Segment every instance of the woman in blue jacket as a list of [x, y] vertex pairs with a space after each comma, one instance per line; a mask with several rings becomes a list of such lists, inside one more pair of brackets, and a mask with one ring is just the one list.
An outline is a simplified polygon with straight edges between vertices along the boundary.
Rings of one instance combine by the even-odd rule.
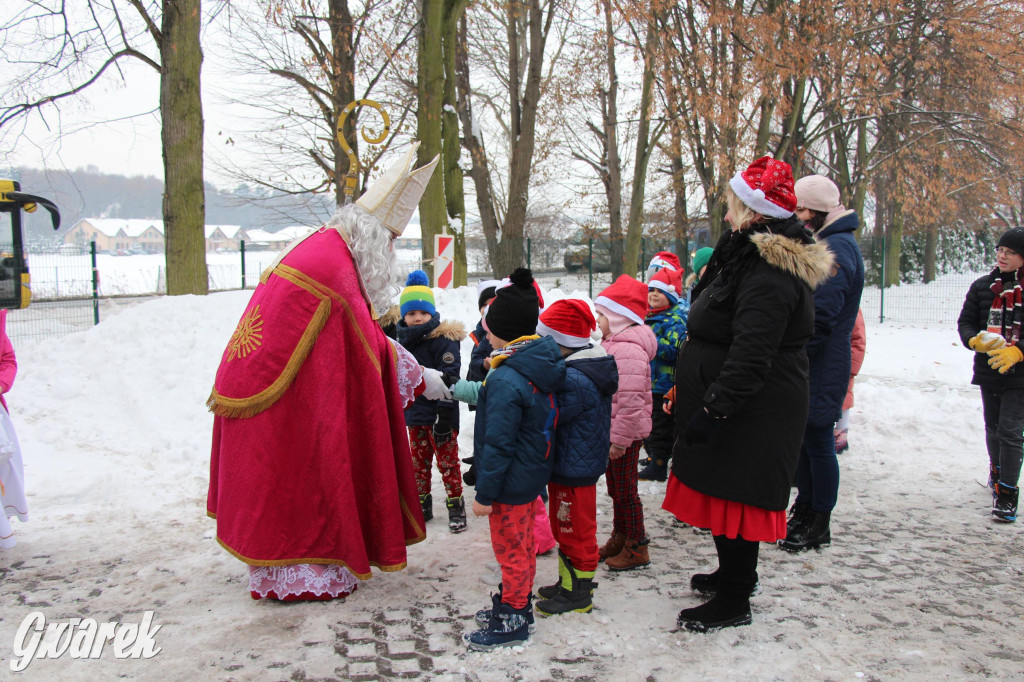
[[811, 175], [802, 178], [795, 183], [797, 202], [796, 215], [812, 230], [817, 241], [825, 244], [835, 257], [832, 275], [814, 291], [814, 334], [806, 346], [810, 373], [810, 409], [797, 470], [798, 495], [790, 511], [786, 538], [779, 543], [782, 548], [794, 552], [831, 544], [830, 517], [838, 499], [839, 469], [833, 433], [835, 423], [839, 420], [849, 381], [851, 365], [851, 337], [860, 303], [864, 280], [864, 263], [854, 234], [859, 224], [857, 213], [842, 206], [838, 187], [825, 176]]

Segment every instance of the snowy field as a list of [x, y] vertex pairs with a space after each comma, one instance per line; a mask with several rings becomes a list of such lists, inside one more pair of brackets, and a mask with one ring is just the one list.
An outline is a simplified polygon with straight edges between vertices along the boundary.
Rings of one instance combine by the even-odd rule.
[[[245, 567], [219, 547], [205, 510], [212, 418], [205, 407], [215, 368], [251, 292], [230, 292], [201, 297], [161, 298], [111, 309], [102, 323], [88, 331], [18, 347], [20, 374], [8, 399], [25, 455], [30, 521], [16, 527], [19, 545], [0, 552], [0, 679], [294, 680], [424, 678], [448, 680], [858, 680], [1023, 679], [1024, 523], [998, 526], [989, 520], [990, 493], [977, 483], [987, 475], [979, 395], [969, 384], [971, 353], [960, 346], [951, 325], [920, 327], [868, 324], [867, 356], [857, 388], [849, 452], [841, 456], [842, 486], [833, 521], [833, 547], [796, 556], [762, 544], [760, 570], [763, 592], [752, 600], [754, 625], [702, 635], [675, 631], [676, 613], [701, 601], [688, 588], [689, 575], [715, 568], [712, 540], [675, 523], [660, 507], [665, 483], [641, 483], [653, 563], [650, 569], [615, 575], [599, 569], [594, 613], [539, 620], [533, 640], [525, 647], [490, 654], [468, 653], [459, 640], [494, 587], [486, 520], [470, 516], [468, 532], [451, 536], [442, 517], [427, 524], [427, 540], [409, 548], [409, 568], [397, 573], [377, 573], [344, 603], [258, 603], [248, 597]], [[37, 610], [53, 621], [77, 618], [136, 623], [153, 610], [160, 653], [150, 660], [116, 660], [108, 647], [100, 660], [39, 660], [19, 675], [9, 671], [15, 632], [28, 614]], [[437, 293], [437, 307], [444, 317], [475, 325], [475, 289]], [[610, 503], [599, 483], [599, 540], [610, 531]], [[546, 585], [556, 577], [555, 556], [538, 560], [538, 581]], [[458, 442], [467, 453], [472, 441], [472, 417], [466, 412]], [[434, 498], [444, 497], [438, 474], [434, 472]], [[573, 292], [546, 291], [548, 302]]]

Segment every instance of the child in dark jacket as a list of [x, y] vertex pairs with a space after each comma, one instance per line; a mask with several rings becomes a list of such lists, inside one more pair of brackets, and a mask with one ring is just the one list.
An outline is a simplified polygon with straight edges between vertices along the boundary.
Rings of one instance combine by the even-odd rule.
[[565, 364], [554, 340], [535, 336], [539, 310], [538, 300], [530, 270], [519, 268], [511, 275], [511, 284], [499, 290], [489, 306], [485, 322], [493, 348], [491, 370], [478, 394], [474, 443], [474, 453], [477, 469], [476, 497], [472, 507], [475, 515], [489, 517], [491, 542], [503, 576], [500, 592], [492, 597], [492, 607], [477, 613], [477, 621], [487, 621], [480, 629], [465, 636], [468, 647], [477, 651], [516, 645], [528, 640], [533, 615], [530, 600], [536, 569], [533, 528], [533, 503], [550, 478], [552, 463], [551, 448], [557, 416], [553, 392], [565, 377]]
[[[457, 403], [451, 400], [430, 400], [420, 395], [405, 411], [416, 481], [425, 522], [432, 519], [431, 464], [436, 457], [446, 492], [450, 531], [456, 533], [464, 531], [467, 525], [458, 452], [459, 413]], [[433, 293], [429, 286], [426, 273], [418, 269], [410, 274], [400, 299], [401, 320], [396, 325], [397, 340], [416, 358], [420, 365], [458, 375], [461, 367], [460, 343], [465, 337], [464, 327], [459, 322], [442, 322], [435, 309]]]
[[656, 357], [650, 362], [652, 387], [652, 431], [643, 443], [650, 459], [638, 475], [639, 480], [666, 481], [669, 462], [675, 435], [674, 417], [663, 412], [664, 395], [675, 385], [675, 370], [678, 351], [686, 337], [689, 304], [682, 296], [682, 272], [664, 268], [653, 275], [648, 284], [648, 309], [645, 323], [654, 333], [657, 340]]
[[543, 615], [555, 615], [569, 612], [589, 612], [592, 608], [593, 580], [598, 562], [596, 503], [596, 483], [607, 468], [610, 444], [611, 402], [619, 384], [615, 360], [598, 344], [591, 342], [591, 334], [596, 328], [596, 321], [587, 303], [577, 298], [553, 302], [540, 316], [538, 335], [554, 338], [567, 365], [565, 379], [556, 390], [558, 420], [555, 437], [554, 466], [548, 487], [550, 526], [559, 547], [559, 580], [552, 585], [540, 588], [537, 593], [542, 600], [537, 603], [536, 610]]

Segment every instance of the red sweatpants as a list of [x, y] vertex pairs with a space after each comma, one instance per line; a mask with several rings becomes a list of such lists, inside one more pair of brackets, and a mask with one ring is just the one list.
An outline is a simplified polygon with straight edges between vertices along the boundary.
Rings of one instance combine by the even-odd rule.
[[536, 573], [536, 560], [534, 542], [534, 507], [532, 502], [520, 505], [510, 505], [494, 502], [492, 506], [489, 522], [493, 551], [502, 571], [502, 601], [517, 610], [526, 607]]
[[438, 469], [441, 474], [447, 497], [452, 498], [462, 497], [463, 491], [458, 449], [458, 432], [453, 430], [451, 440], [439, 447], [435, 445], [431, 426], [409, 426], [410, 446], [418, 495], [425, 495], [431, 492], [431, 474], [432, 464], [436, 454]]
[[587, 486], [573, 487], [563, 485], [553, 482], [548, 482], [550, 527], [561, 552], [565, 555], [574, 568], [588, 572], [595, 571], [598, 563], [597, 522], [596, 517], [596, 484]]

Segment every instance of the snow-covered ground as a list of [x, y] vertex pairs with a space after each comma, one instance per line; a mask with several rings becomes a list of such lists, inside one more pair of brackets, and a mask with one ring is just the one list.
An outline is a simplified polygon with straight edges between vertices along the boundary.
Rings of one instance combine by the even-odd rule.
[[[688, 588], [689, 575], [715, 567], [712, 540], [674, 523], [660, 507], [665, 483], [641, 483], [654, 564], [646, 570], [614, 575], [601, 569], [594, 613], [540, 620], [532, 642], [524, 648], [488, 654], [467, 653], [458, 636], [471, 629], [473, 612], [489, 603], [491, 552], [485, 520], [471, 517], [467, 533], [450, 535], [443, 517], [428, 523], [428, 540], [409, 548], [409, 568], [399, 573], [377, 573], [344, 603], [283, 604], [250, 600], [243, 565], [219, 547], [205, 509], [212, 418], [204, 406], [223, 349], [251, 292], [230, 292], [201, 297], [160, 298], [117, 309], [89, 331], [18, 347], [20, 375], [8, 399], [25, 455], [30, 522], [16, 525], [18, 546], [0, 552], [0, 678], [8, 678], [15, 631], [29, 613], [39, 611], [52, 621], [87, 617], [100, 621], [139, 622], [144, 611], [153, 610], [160, 653], [150, 660], [115, 660], [109, 646], [100, 660], [35, 660], [21, 676], [26, 679], [269, 680], [432, 678], [458, 680], [903, 679], [1024, 678], [1020, 616], [1024, 609], [1021, 525], [996, 525], [989, 520], [989, 492], [976, 482], [987, 474], [979, 396], [969, 384], [971, 356], [949, 326], [916, 328], [868, 323], [868, 348], [854, 407], [850, 451], [840, 457], [843, 481], [833, 524], [833, 547], [796, 556], [762, 545], [760, 571], [763, 593], [753, 600], [754, 625], [701, 636], [675, 631], [675, 613], [700, 601]], [[473, 287], [437, 293], [437, 309], [471, 328], [477, 320]], [[546, 585], [556, 577], [556, 558], [548, 555], [538, 560], [538, 581]], [[600, 541], [610, 529], [610, 503], [599, 484]], [[459, 442], [468, 453], [472, 440], [472, 418], [466, 413]], [[548, 302], [574, 292], [546, 291]], [[444, 495], [436, 472], [434, 499]]]

